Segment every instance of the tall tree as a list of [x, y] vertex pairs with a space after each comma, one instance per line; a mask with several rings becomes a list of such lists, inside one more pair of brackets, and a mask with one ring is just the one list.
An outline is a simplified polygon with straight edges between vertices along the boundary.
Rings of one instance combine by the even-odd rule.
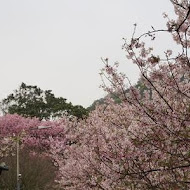
[[66, 114], [76, 116], [81, 119], [84, 115], [87, 115], [87, 110], [81, 106], [73, 106], [72, 103], [67, 103], [65, 98], [59, 97], [55, 97], [51, 90], [45, 90], [45, 91], [36, 86], [28, 85], [24, 83], [22, 83], [19, 88], [20, 89], [16, 90], [6, 98], [2, 100], [1, 104], [1, 108], [4, 113], [8, 113], [12, 114], [16, 113], [23, 116], [28, 117], [36, 117], [42, 120], [43, 119], [57, 118], [61, 117]]

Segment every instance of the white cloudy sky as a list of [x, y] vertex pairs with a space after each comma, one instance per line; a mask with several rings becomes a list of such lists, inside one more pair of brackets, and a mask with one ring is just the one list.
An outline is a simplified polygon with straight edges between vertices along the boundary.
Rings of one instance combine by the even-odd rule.
[[52, 90], [55, 95], [65, 97], [74, 104], [79, 104], [85, 106], [89, 106], [94, 100], [104, 96], [105, 93], [99, 88], [101, 81], [98, 73], [102, 67], [101, 57], [109, 58], [111, 62], [119, 61], [123, 66], [123, 70], [129, 77], [134, 84], [138, 77], [138, 70], [126, 60], [125, 53], [121, 49], [123, 37], [130, 37], [133, 31], [133, 24], [138, 23], [138, 31], [143, 32], [147, 31], [152, 25], [158, 28], [163, 27], [165, 22], [162, 16], [162, 12], [171, 12], [173, 9], [169, 0], [0, 0], [0, 99], [4, 98], [21, 84], [21, 82], [32, 85], [36, 85], [45, 90], [48, 89]]

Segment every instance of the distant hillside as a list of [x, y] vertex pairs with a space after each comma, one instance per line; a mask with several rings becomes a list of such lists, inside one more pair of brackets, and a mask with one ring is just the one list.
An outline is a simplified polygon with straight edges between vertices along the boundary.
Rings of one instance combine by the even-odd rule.
[[[151, 100], [151, 94], [152, 94], [150, 89], [148, 89], [142, 81], [143, 80], [139, 80], [134, 86], [136, 88], [140, 90], [141, 98], [143, 98], [144, 94], [145, 91], [149, 91], [150, 97]], [[95, 100], [92, 104], [92, 105], [87, 108], [88, 111], [92, 111], [95, 110], [96, 105], [98, 105], [105, 104], [106, 100], [106, 97], [108, 96], [103, 97], [105, 98], [101, 98], [97, 100]], [[122, 101], [115, 95], [111, 95], [111, 96], [114, 100], [116, 103], [120, 103]], [[126, 94], [129, 93], [129, 89], [130, 91], [129, 87], [126, 91]]]

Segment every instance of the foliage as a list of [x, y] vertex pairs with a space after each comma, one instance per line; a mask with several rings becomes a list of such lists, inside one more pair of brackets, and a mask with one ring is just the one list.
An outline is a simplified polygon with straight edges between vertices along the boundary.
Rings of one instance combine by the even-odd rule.
[[59, 118], [67, 114], [70, 115], [77, 116], [78, 118], [82, 118], [86, 115], [88, 114], [87, 110], [81, 106], [74, 106], [70, 103], [67, 103], [65, 98], [59, 97], [55, 97], [51, 90], [47, 90], [43, 91], [43, 90], [36, 86], [27, 85], [24, 83], [22, 83], [19, 88], [20, 89], [16, 90], [6, 98], [2, 100], [1, 104], [1, 108], [4, 113], [8, 113], [12, 114], [16, 113], [25, 117], [36, 117], [40, 119], [40, 120], [45, 119]]
[[72, 115], [80, 119], [81, 117], [82, 119], [88, 116], [89, 111], [80, 105], [74, 105], [76, 106], [71, 106], [71, 108], [68, 113], [71, 115]]
[[[72, 142], [64, 147], [64, 157], [63, 151], [58, 144], [52, 147], [54, 160], [58, 164], [60, 173], [59, 178], [59, 182], [61, 187], [66, 190], [88, 190], [92, 189], [97, 190], [145, 190], [149, 189], [170, 190], [186, 190], [190, 189], [190, 113], [190, 64], [188, 55], [190, 44], [190, 3], [186, 0], [172, 0], [177, 18], [176, 20], [171, 20], [165, 15], [168, 19], [167, 28], [163, 30], [153, 30], [141, 35], [140, 37], [134, 37], [135, 33], [129, 42], [126, 41], [123, 47], [126, 52], [128, 59], [138, 66], [141, 73], [142, 84], [151, 91], [151, 99], [149, 91], [143, 93], [143, 98], [139, 89], [131, 86], [128, 94], [126, 92], [126, 78], [124, 74], [117, 72], [118, 64], [112, 66], [108, 63], [108, 59], [104, 59], [105, 67], [102, 74], [110, 81], [110, 86], [102, 86], [108, 93], [117, 95], [122, 103], [116, 105], [112, 98], [107, 98], [107, 104], [98, 106], [95, 111], [92, 112], [87, 119], [80, 122], [76, 129], [67, 134]], [[153, 48], [147, 48], [142, 40], [143, 36], [148, 36], [154, 41], [156, 36], [155, 34], [160, 32], [166, 32], [172, 35], [174, 42], [181, 46], [182, 51], [176, 55], [170, 50], [165, 50], [165, 58], [160, 57], [153, 55]]]
[[91, 104], [93, 105], [91, 105], [87, 108], [90, 112], [91, 111], [95, 110], [97, 105], [105, 104], [105, 99], [107, 98], [101, 98], [97, 100], [96, 100]]
[[[119, 96], [119, 94], [111, 92], [112, 93], [108, 93], [108, 95], [107, 95], [103, 98], [98, 99], [93, 102], [92, 105], [90, 105], [87, 109], [87, 110], [92, 111], [96, 109], [96, 106], [103, 104], [107, 105], [105, 104], [107, 104], [106, 101], [107, 97], [111, 97], [114, 101], [114, 102], [119, 104], [120, 103], [122, 102]], [[151, 89], [148, 89], [145, 85], [141, 80], [140, 78], [135, 85], [134, 86], [134, 87], [139, 89], [141, 97], [142, 99], [144, 95], [144, 93], [148, 93], [146, 92], [148, 91], [150, 95], [150, 100], [151, 98]], [[126, 95], [127, 94], [131, 91], [130, 90], [128, 87], [125, 91]]]

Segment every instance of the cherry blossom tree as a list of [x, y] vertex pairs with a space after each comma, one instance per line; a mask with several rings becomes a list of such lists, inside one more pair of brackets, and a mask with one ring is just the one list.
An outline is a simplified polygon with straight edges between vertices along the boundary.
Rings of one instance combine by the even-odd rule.
[[[16, 141], [20, 141], [21, 147], [26, 147], [31, 150], [33, 149], [48, 153], [48, 151], [50, 148], [52, 143], [59, 141], [63, 142], [66, 141], [65, 136], [66, 130], [70, 127], [72, 123], [71, 118], [69, 118], [65, 117], [59, 120], [55, 121], [41, 121], [37, 118], [25, 118], [16, 114], [12, 115], [8, 114], [0, 117], [0, 137], [1, 145], [2, 145], [0, 149], [1, 153], [5, 155], [9, 153], [13, 153], [14, 152], [13, 147], [15, 147], [15, 143]], [[8, 148], [4, 148], [2, 147], [7, 147]]]
[[[127, 54], [127, 58], [137, 65], [141, 74], [141, 82], [147, 89], [142, 93], [136, 88], [129, 84], [129, 91], [126, 84], [127, 78], [123, 73], [119, 73], [118, 68], [118, 64], [111, 66], [106, 58], [104, 61], [105, 67], [102, 72], [102, 77], [106, 78], [111, 85], [103, 84], [103, 88], [112, 96], [116, 96], [121, 100], [121, 104], [117, 104], [108, 96], [106, 104], [96, 107], [96, 110], [92, 112], [86, 120], [81, 122], [67, 134], [70, 143], [65, 146], [63, 150], [57, 142], [52, 148], [55, 162], [59, 167], [59, 180], [60, 185], [63, 189], [74, 190], [92, 189], [99, 190], [126, 190], [169, 189], [173, 190], [184, 189], [190, 189], [190, 80], [190, 65], [189, 58], [190, 36], [190, 2], [187, 0], [171, 0], [177, 17], [177, 20], [170, 19], [165, 13], [164, 15], [168, 20], [166, 29], [158, 30], [154, 29], [135, 38], [136, 24], [131, 40], [124, 43], [123, 48]], [[172, 35], [174, 43], [181, 47], [181, 51], [176, 54], [170, 49], [164, 49], [164, 57], [155, 55], [153, 48], [146, 47], [146, 43], [143, 41], [144, 37], [150, 37], [153, 43], [157, 36], [161, 31]]]
[[0, 117], [0, 161], [6, 162], [9, 167], [9, 171], [1, 176], [0, 181], [0, 188], [5, 189], [14, 189], [16, 186], [16, 159], [17, 161], [16, 154], [17, 154], [16, 145], [19, 143], [20, 170], [22, 175], [21, 184], [24, 188], [29, 189], [36, 189], [40, 188], [43, 189], [50, 188], [52, 189], [56, 185], [54, 181], [57, 174], [57, 169], [53, 163], [50, 151], [51, 146], [56, 143], [61, 142], [63, 148], [66, 141], [65, 136], [66, 130], [65, 126], [70, 127], [71, 119], [67, 118], [63, 118], [58, 121], [41, 121], [36, 118], [25, 118], [16, 114], [12, 115], [8, 114]]

